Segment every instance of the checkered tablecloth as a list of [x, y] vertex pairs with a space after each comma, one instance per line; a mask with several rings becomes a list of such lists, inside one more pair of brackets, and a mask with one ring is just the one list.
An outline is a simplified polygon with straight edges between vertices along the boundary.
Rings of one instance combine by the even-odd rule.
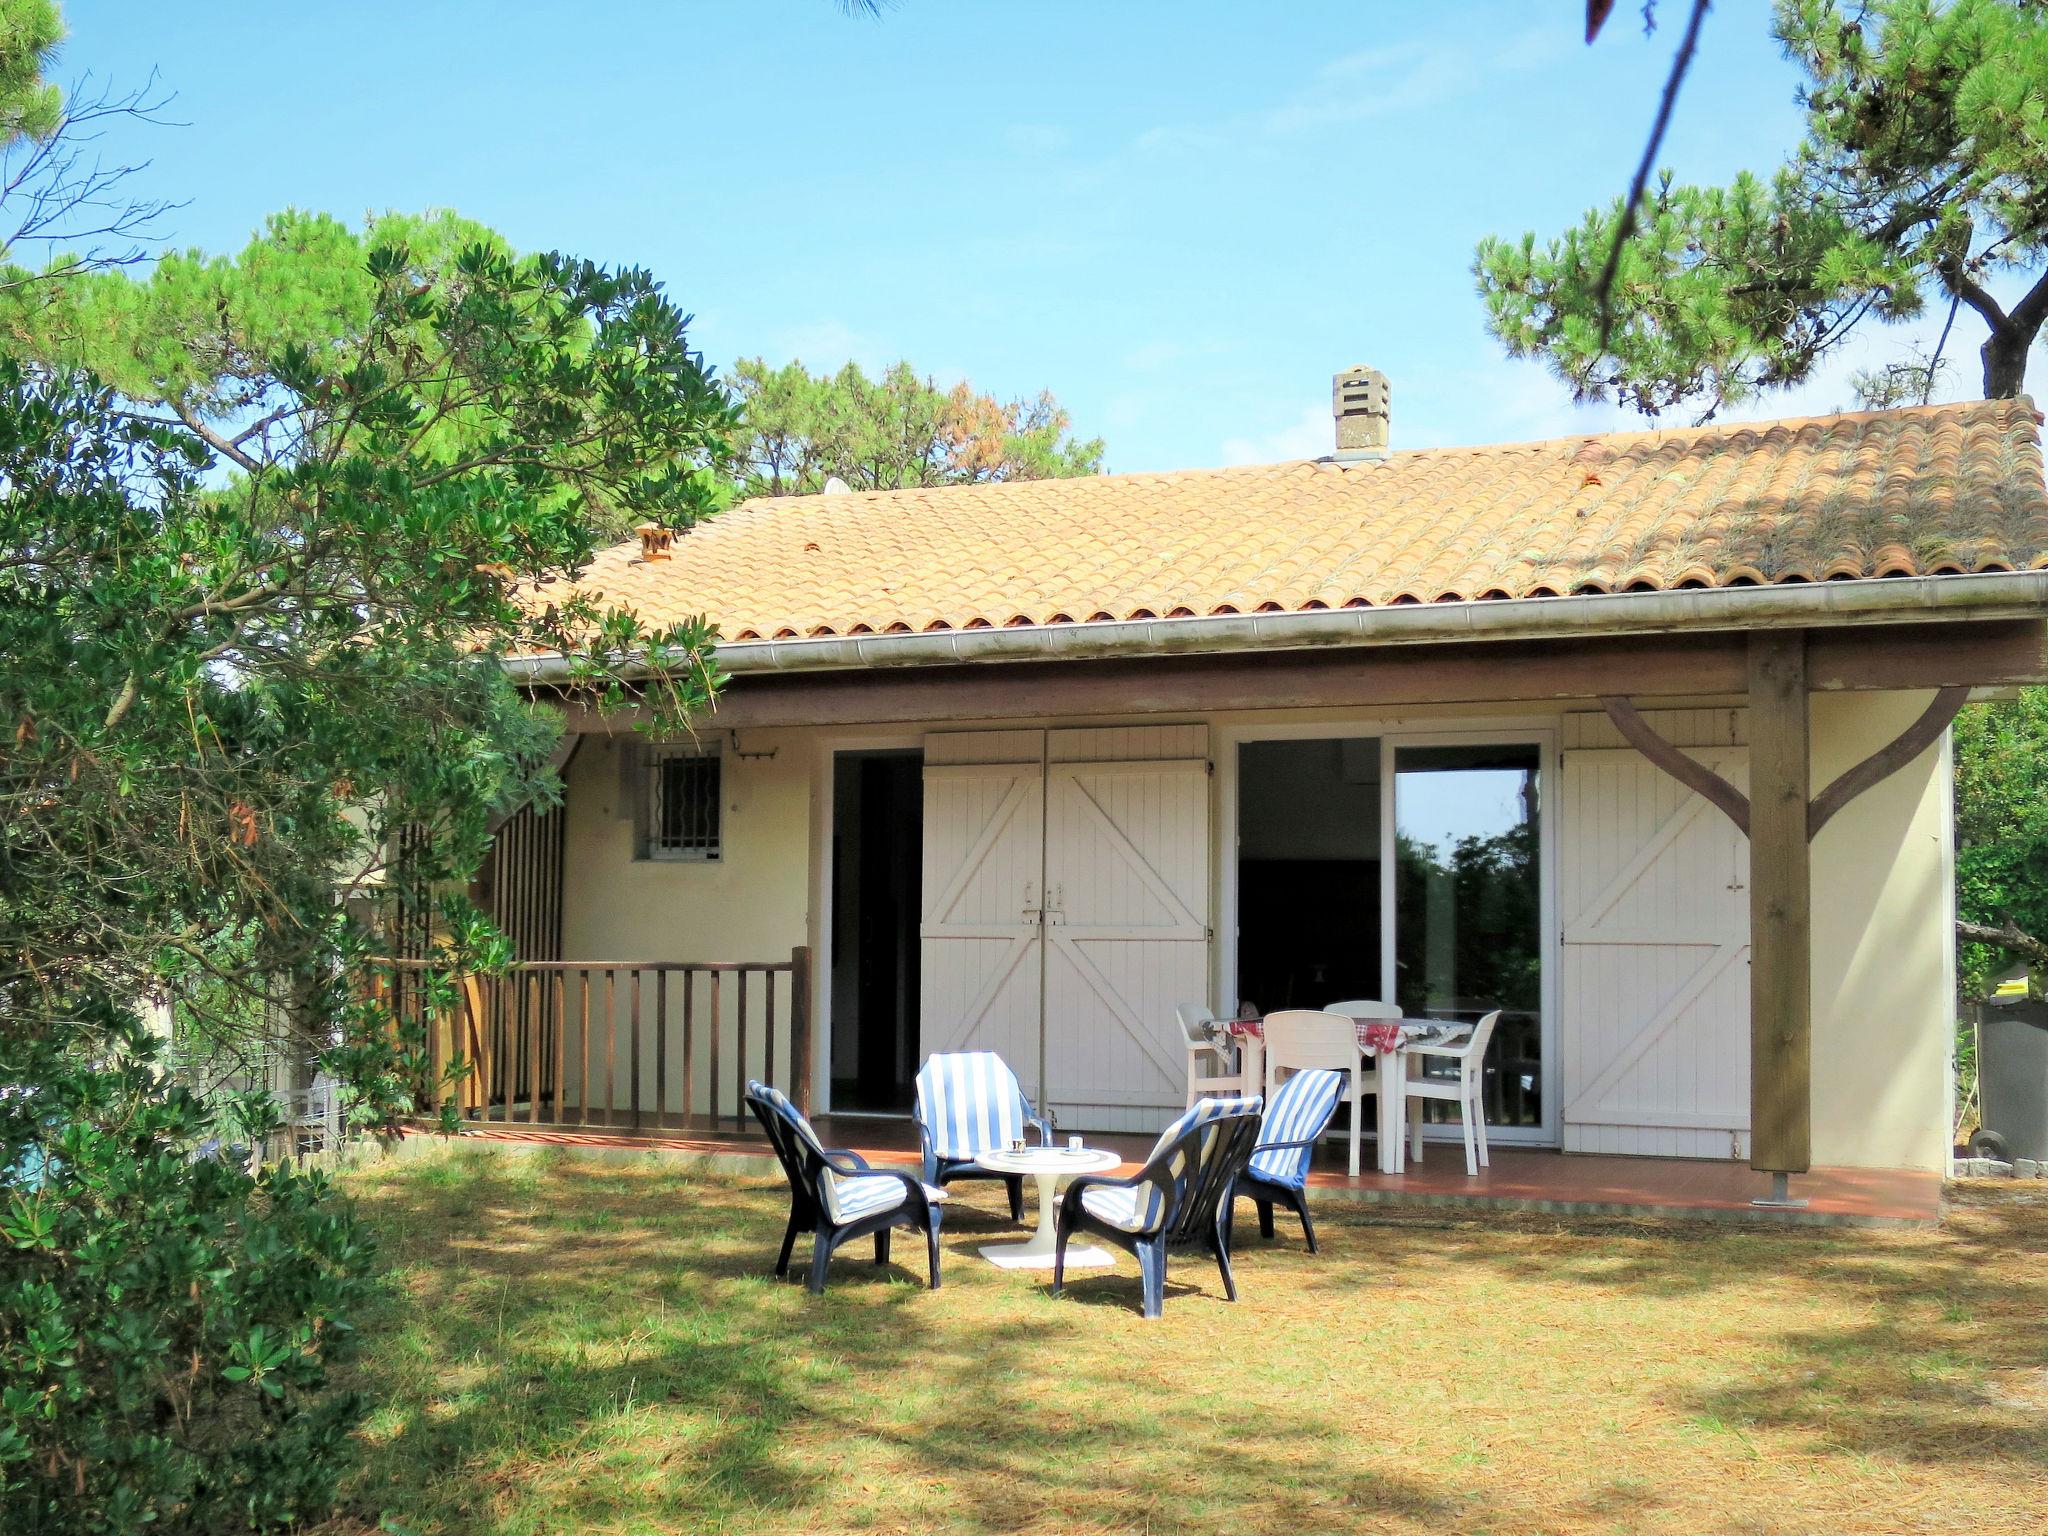
[[[1360, 1049], [1377, 1054], [1391, 1054], [1417, 1039], [1437, 1040], [1455, 1033], [1459, 1026], [1427, 1021], [1379, 1020], [1355, 1020]], [[1263, 1018], [1241, 1018], [1226, 1021], [1231, 1036], [1263, 1038]]]

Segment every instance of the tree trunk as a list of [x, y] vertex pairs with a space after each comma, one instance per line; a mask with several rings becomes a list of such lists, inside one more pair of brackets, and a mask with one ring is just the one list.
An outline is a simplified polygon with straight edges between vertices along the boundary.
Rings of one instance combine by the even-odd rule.
[[1956, 923], [1957, 933], [1965, 940], [1994, 946], [2025, 957], [2035, 965], [2048, 966], [2048, 944], [2022, 930], [2008, 917], [2001, 928], [1960, 919]]
[[1981, 349], [1984, 368], [1983, 391], [1986, 399], [2014, 398], [2024, 392], [2028, 356], [2037, 328], [2006, 325], [1994, 327]]

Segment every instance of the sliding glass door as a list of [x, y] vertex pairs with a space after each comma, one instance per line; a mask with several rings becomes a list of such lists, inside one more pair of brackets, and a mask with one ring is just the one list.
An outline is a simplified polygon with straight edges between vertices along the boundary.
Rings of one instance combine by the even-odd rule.
[[[1545, 892], [1538, 743], [1391, 743], [1392, 851], [1387, 882], [1392, 934], [1389, 992], [1407, 1016], [1475, 1021], [1492, 1010], [1502, 1012], [1489, 1050], [1486, 1092], [1490, 1126], [1535, 1131], [1545, 1128], [1544, 1088]], [[1428, 1104], [1434, 1120], [1442, 1106]]]
[[[1231, 886], [1233, 946], [1225, 953], [1226, 1007], [1258, 1013], [1357, 998], [1391, 999], [1410, 1017], [1474, 1022], [1497, 1008], [1502, 1014], [1489, 1049], [1485, 1088], [1489, 1125], [1509, 1141], [1548, 1142], [1556, 1136], [1549, 996], [1555, 931], [1543, 797], [1545, 755], [1554, 751], [1554, 735], [1539, 725], [1482, 731], [1385, 728], [1345, 735], [1312, 725], [1239, 738], [1231, 793], [1236, 847]], [[1416, 1102], [1431, 1123], [1444, 1117], [1439, 1105]]]

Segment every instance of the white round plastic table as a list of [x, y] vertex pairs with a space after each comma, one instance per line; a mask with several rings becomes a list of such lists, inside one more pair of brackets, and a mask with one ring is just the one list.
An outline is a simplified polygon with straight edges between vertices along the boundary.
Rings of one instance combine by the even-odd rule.
[[[1063, 1148], [1036, 1147], [1018, 1151], [999, 1150], [983, 1153], [975, 1159], [978, 1166], [997, 1173], [1030, 1175], [1036, 1180], [1039, 1204], [1037, 1229], [1027, 1242], [985, 1245], [978, 1250], [983, 1258], [1003, 1268], [1052, 1268], [1055, 1256], [1054, 1216], [1057, 1185], [1062, 1178], [1080, 1174], [1104, 1172], [1121, 1164], [1117, 1154], [1101, 1149], [1086, 1149], [1076, 1152]], [[1113, 1261], [1109, 1253], [1100, 1248], [1069, 1244], [1066, 1259], [1067, 1268], [1108, 1267]]]

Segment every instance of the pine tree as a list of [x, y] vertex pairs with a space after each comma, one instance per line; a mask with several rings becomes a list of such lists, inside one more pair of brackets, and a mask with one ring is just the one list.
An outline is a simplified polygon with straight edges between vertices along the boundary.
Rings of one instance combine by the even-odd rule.
[[[1912, 320], [1934, 302], [1982, 321], [1983, 395], [1996, 398], [2023, 392], [2028, 354], [2048, 313], [2048, 5], [2038, 0], [1779, 0], [1772, 27], [1787, 56], [1804, 69], [1805, 136], [1771, 177], [1745, 173], [1721, 188], [1675, 184], [1668, 172], [1646, 192], [1609, 294], [1598, 283], [1625, 210], [1619, 200], [1555, 238], [1486, 239], [1474, 262], [1491, 329], [1512, 355], [1544, 358], [1581, 399], [1613, 398], [1649, 416], [1686, 404], [1710, 416], [1723, 405], [1802, 380], [1861, 322]], [[1930, 395], [1941, 360], [1930, 356], [1858, 379], [1873, 405]], [[2016, 275], [2035, 280], [2009, 307], [1991, 292]]]
[[901, 361], [872, 379], [853, 362], [831, 375], [812, 375], [800, 361], [775, 369], [758, 358], [736, 363], [729, 381], [743, 409], [742, 429], [734, 445], [739, 494], [747, 496], [808, 494], [822, 490], [828, 477], [837, 477], [854, 490], [878, 490], [1097, 474], [1102, 470], [1103, 441], [1073, 439], [1067, 412], [1050, 393], [1008, 401], [972, 390], [964, 381], [946, 389]]

